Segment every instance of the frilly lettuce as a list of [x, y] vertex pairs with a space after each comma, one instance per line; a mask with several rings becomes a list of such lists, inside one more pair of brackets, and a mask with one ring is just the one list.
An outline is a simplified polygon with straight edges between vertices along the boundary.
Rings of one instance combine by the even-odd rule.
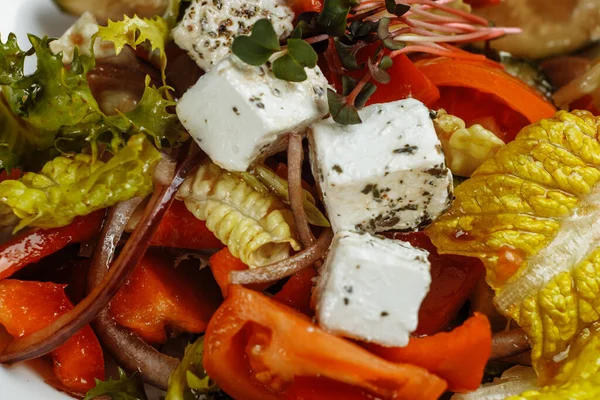
[[219, 389], [206, 373], [202, 365], [204, 345], [204, 338], [200, 337], [195, 343], [190, 344], [186, 347], [184, 356], [180, 363], [171, 373], [169, 380], [168, 389], [165, 400], [184, 400], [197, 398], [197, 395], [205, 395], [211, 393], [218, 392]]
[[139, 375], [135, 373], [129, 378], [121, 368], [118, 369], [119, 377], [118, 379], [109, 378], [107, 381], [101, 381], [96, 378], [96, 387], [90, 390], [86, 395], [83, 400], [91, 400], [105, 396], [106, 396], [112, 400], [147, 400], [147, 396], [144, 390], [143, 384]]
[[480, 257], [486, 267], [488, 282], [496, 292], [495, 302], [498, 309], [519, 324], [526, 332], [532, 344], [532, 361], [543, 385], [553, 383], [566, 354], [579, 332], [600, 319], [600, 141], [600, 118], [583, 111], [566, 112], [560, 111], [552, 119], [542, 120], [523, 129], [514, 140], [498, 150], [494, 157], [483, 163], [470, 178], [456, 188], [456, 199], [451, 208], [428, 228], [428, 234], [440, 252]]
[[78, 154], [72, 157], [60, 156], [45, 164], [40, 173], [27, 172], [19, 180], [7, 180], [0, 182], [0, 214], [5, 214], [9, 208], [21, 221], [15, 229], [20, 229], [25, 226], [48, 227], [64, 226], [70, 223], [74, 217], [88, 214], [95, 210], [111, 206], [117, 203], [134, 197], [148, 195], [152, 190], [152, 171], [161, 157], [160, 153], [146, 138], [142, 133], [132, 137], [123, 148], [106, 163], [98, 160], [87, 154]]
[[[37, 165], [33, 165], [23, 156], [34, 153], [42, 155], [35, 158], [43, 164], [59, 152], [78, 152], [91, 144], [93, 149], [98, 139], [108, 143], [112, 152], [116, 152], [131, 135], [142, 132], [151, 137], [157, 146], [162, 144], [173, 145], [183, 138], [183, 131], [175, 114], [168, 111], [176, 103], [166, 98], [166, 88], [156, 89], [147, 83], [144, 95], [133, 110], [117, 115], [107, 116], [102, 113], [91, 91], [86, 78], [88, 73], [95, 65], [95, 59], [75, 49], [71, 64], [63, 66], [61, 54], [54, 54], [49, 47], [50, 39], [28, 35], [33, 48], [26, 52], [20, 49], [15, 36], [11, 34], [5, 43], [0, 43], [0, 86], [6, 102], [0, 106], [0, 146], [1, 168], [8, 169], [17, 166], [26, 169], [35, 169]], [[164, 40], [162, 32], [150, 35], [154, 25], [144, 30], [153, 47], [161, 50], [164, 56]], [[37, 58], [37, 68], [33, 74], [26, 76], [24, 72], [25, 57], [35, 54]], [[130, 27], [143, 20], [135, 17], [129, 20]], [[157, 31], [165, 23], [156, 18]], [[115, 38], [117, 47], [126, 45]], [[134, 31], [129, 32], [130, 36], [138, 34]]]

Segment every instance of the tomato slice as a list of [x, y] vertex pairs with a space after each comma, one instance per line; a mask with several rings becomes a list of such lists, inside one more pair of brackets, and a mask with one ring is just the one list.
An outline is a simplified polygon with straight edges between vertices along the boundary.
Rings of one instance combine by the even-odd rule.
[[[227, 297], [228, 293], [228, 288], [230, 284], [230, 274], [232, 271], [245, 270], [250, 268], [238, 258], [231, 254], [227, 247], [225, 247], [211, 256], [209, 260], [209, 264], [214, 278], [219, 286], [223, 297]], [[249, 288], [260, 291], [264, 290], [270, 286], [270, 282], [261, 284], [248, 285]]]
[[[205, 335], [204, 366], [209, 376], [227, 393], [233, 397], [248, 400], [298, 399], [297, 393], [305, 393], [307, 400], [345, 398], [368, 399], [372, 395], [379, 398], [421, 400], [437, 399], [447, 387], [443, 380], [419, 367], [385, 361], [353, 343], [325, 332], [313, 324], [309, 318], [257, 292], [238, 286], [230, 286], [228, 297], [211, 319]], [[332, 381], [344, 388], [340, 393], [353, 393], [352, 397], [336, 396], [325, 381]]]
[[311, 297], [313, 285], [313, 279], [317, 274], [315, 268], [311, 266], [304, 269], [291, 276], [289, 280], [285, 283], [280, 291], [273, 296], [274, 299], [308, 316], [313, 316], [314, 312], [311, 307]]
[[417, 61], [416, 66], [440, 89], [440, 99], [435, 105], [463, 119], [467, 124], [478, 123], [478, 119], [484, 120], [489, 117], [493, 117], [500, 130], [496, 134], [506, 142], [512, 140], [521, 128], [529, 124], [553, 116], [556, 111], [555, 107], [524, 83], [508, 74], [501, 69], [482, 62], [444, 58], [429, 58]]

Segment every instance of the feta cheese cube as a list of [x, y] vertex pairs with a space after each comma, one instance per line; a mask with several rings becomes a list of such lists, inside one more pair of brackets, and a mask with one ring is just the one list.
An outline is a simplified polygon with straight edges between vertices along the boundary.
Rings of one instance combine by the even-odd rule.
[[249, 34], [255, 22], [260, 19], [267, 18], [271, 21], [278, 36], [282, 39], [290, 35], [293, 29], [294, 14], [290, 7], [276, 0], [193, 0], [191, 4], [187, 9], [182, 20], [172, 31], [174, 41], [181, 48], [187, 51], [190, 56], [203, 70], [208, 71], [216, 64], [230, 54], [231, 44], [236, 36]]
[[227, 170], [236, 171], [244, 171], [261, 155], [286, 141], [288, 132], [301, 131], [328, 113], [327, 94], [327, 81], [318, 67], [306, 70], [309, 79], [296, 83], [277, 79], [268, 66], [255, 67], [245, 64], [234, 55], [222, 61], [208, 73], [201, 77], [195, 85], [186, 92], [177, 105], [177, 113], [182, 123], [199, 145], [217, 165]]
[[371, 232], [378, 232], [395, 229], [413, 229], [426, 224], [440, 215], [449, 205], [452, 199], [452, 174], [446, 166], [442, 149], [427, 108], [417, 100], [406, 99], [389, 103], [372, 105], [359, 111], [363, 124], [342, 126], [330, 119], [314, 124], [309, 135], [311, 147], [311, 166], [319, 185], [332, 227], [335, 231], [356, 229]]
[[[79, 18], [59, 39], [50, 42], [49, 46], [51, 51], [55, 54], [62, 52], [62, 62], [69, 65], [72, 61], [75, 47], [78, 47], [79, 54], [90, 55], [90, 47], [92, 38], [98, 31], [98, 23], [95, 17], [91, 13], [86, 11]], [[111, 42], [98, 39], [94, 43], [94, 54], [96, 59], [111, 57], [115, 55], [114, 44]]]
[[388, 346], [407, 346], [410, 333], [416, 329], [418, 321], [418, 312], [422, 301], [428, 291], [431, 280], [429, 270], [428, 252], [412, 247], [409, 243], [373, 236], [367, 233], [351, 231], [341, 231], [335, 235], [316, 287], [316, 316], [320, 326], [326, 330], [336, 334]]

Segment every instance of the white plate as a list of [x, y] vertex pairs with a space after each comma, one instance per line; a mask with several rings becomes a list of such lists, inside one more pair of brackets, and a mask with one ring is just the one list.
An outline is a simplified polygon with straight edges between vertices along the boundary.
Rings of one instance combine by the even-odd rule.
[[[74, 18], [61, 13], [51, 0], [0, 0], [0, 33], [3, 43], [11, 31], [17, 34], [20, 46], [26, 49], [30, 47], [26, 34], [31, 33], [41, 36], [47, 35], [57, 37], [73, 22]], [[67, 400], [72, 398], [57, 391], [45, 383], [41, 376], [26, 364], [21, 363], [11, 367], [0, 366], [0, 400], [16, 399], [31, 400], [37, 399], [52, 400]], [[32, 66], [30, 62], [27, 69], [31, 71]]]

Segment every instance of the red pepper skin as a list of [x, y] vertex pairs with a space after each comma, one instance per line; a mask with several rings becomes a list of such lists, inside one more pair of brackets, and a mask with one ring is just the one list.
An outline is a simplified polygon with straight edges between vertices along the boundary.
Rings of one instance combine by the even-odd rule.
[[294, 12], [296, 16], [306, 12], [321, 12], [323, 8], [324, 0], [293, 0], [290, 5]]
[[219, 305], [221, 298], [218, 286], [211, 277], [208, 269], [198, 271], [197, 265], [182, 265], [175, 266], [171, 258], [150, 249], [144, 256], [125, 284], [119, 291], [110, 304], [110, 313], [118, 324], [131, 330], [147, 342], [153, 344], [164, 343], [167, 339], [167, 329], [177, 332], [203, 333], [210, 318]]
[[472, 391], [478, 388], [483, 377], [485, 366], [491, 353], [491, 345], [492, 335], [489, 321], [483, 314], [475, 313], [476, 314], [451, 332], [441, 332], [429, 337], [417, 338], [411, 338], [407, 346], [400, 348], [387, 348], [371, 344], [367, 346], [372, 352], [389, 361], [400, 363], [408, 363], [422, 367], [446, 380], [448, 384], [448, 390], [456, 392], [465, 392]]
[[430, 272], [432, 280], [429, 291], [421, 305], [419, 313], [419, 323], [415, 335], [429, 335], [446, 329], [470, 295], [478, 281], [484, 274], [485, 269], [479, 259], [470, 257], [451, 255], [440, 255], [424, 231], [407, 233], [396, 233], [385, 235], [392, 238], [406, 241], [419, 248], [425, 249], [430, 253], [429, 259], [431, 266]]
[[151, 246], [156, 246], [188, 249], [192, 250], [213, 249], [219, 249], [225, 247], [206, 226], [205, 222], [198, 219], [186, 208], [184, 202], [175, 200], [172, 204], [164, 217], [151, 241]]
[[[22, 337], [33, 333], [49, 325], [74, 307], [64, 292], [65, 285], [60, 285], [48, 282], [39, 282], [5, 279], [0, 282], [0, 323], [12, 337]], [[96, 385], [94, 379], [103, 380], [105, 375], [102, 349], [98, 340], [89, 325], [80, 330], [64, 344], [51, 353], [54, 364], [53, 369], [56, 376], [64, 387], [76, 393], [84, 394]]]
[[84, 242], [92, 239], [98, 234], [104, 217], [104, 210], [98, 210], [88, 215], [75, 218], [72, 223], [64, 227], [47, 229], [40, 229], [34, 230], [18, 235], [0, 246], [0, 280], [10, 276], [27, 265], [36, 262], [45, 257], [71, 244]]
[[314, 312], [311, 307], [311, 294], [313, 286], [313, 279], [317, 274], [315, 268], [311, 267], [308, 267], [292, 275], [279, 292], [274, 295], [273, 299], [294, 309], [310, 317], [314, 316]]

